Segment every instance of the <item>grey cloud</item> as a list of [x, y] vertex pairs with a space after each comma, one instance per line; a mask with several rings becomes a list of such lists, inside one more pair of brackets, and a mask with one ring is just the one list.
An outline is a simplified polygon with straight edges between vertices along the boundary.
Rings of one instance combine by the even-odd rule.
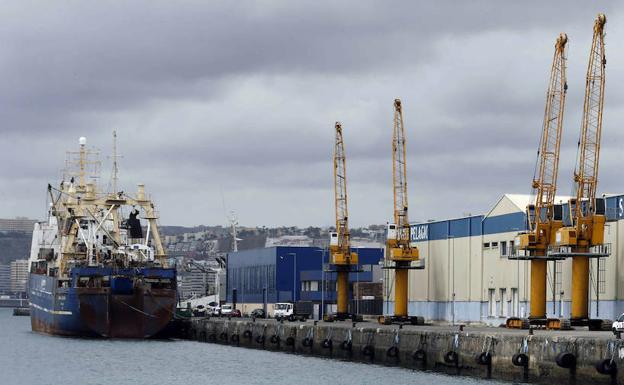
[[[484, 211], [504, 192], [529, 192], [543, 109], [544, 96], [554, 39], [561, 30], [570, 35], [569, 72], [570, 86], [560, 176], [562, 188], [567, 189], [574, 159], [591, 25], [599, 5], [567, 2], [278, 2], [138, 2], [126, 3], [72, 3], [22, 2], [8, 4], [0, 15], [0, 42], [5, 49], [0, 59], [0, 118], [4, 141], [0, 145], [0, 214], [42, 216], [45, 185], [58, 177], [66, 149], [74, 147], [78, 136], [87, 135], [90, 143], [109, 153], [111, 128], [119, 128], [123, 184], [128, 188], [145, 181], [157, 202], [166, 224], [216, 223], [223, 221], [221, 190], [244, 224], [332, 224], [331, 159], [334, 121], [343, 121], [347, 151], [351, 218], [354, 225], [383, 222], [391, 215], [390, 148], [393, 97], [403, 98], [408, 140], [410, 198], [413, 206], [412, 219], [437, 218]], [[608, 75], [601, 191], [618, 192], [617, 156], [622, 106], [620, 79], [621, 8], [613, 1], [602, 8], [608, 14]]]

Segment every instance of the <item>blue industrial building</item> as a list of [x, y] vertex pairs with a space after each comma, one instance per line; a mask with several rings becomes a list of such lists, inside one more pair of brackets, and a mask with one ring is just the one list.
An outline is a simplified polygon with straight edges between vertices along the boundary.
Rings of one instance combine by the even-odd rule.
[[[277, 246], [268, 248], [260, 248], [229, 253], [227, 261], [227, 302], [233, 302], [233, 293], [236, 292], [236, 303], [243, 305], [248, 304], [252, 307], [256, 307], [264, 302], [263, 295], [266, 288], [267, 303], [287, 302], [303, 300], [319, 303], [323, 301], [328, 304], [335, 303], [336, 298], [335, 287], [336, 273], [329, 271], [329, 253], [327, 249], [315, 247], [295, 247]], [[383, 248], [355, 248], [359, 255], [359, 271], [351, 273], [349, 277], [350, 282], [372, 282], [379, 275], [380, 263], [383, 259]]]

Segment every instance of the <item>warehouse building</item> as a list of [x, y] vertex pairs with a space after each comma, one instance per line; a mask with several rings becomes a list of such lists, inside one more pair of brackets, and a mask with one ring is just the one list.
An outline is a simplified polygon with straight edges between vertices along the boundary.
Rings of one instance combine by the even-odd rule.
[[[500, 325], [509, 316], [528, 316], [529, 305], [530, 271], [528, 261], [509, 260], [508, 256], [513, 253], [514, 241], [517, 234], [524, 231], [526, 227], [525, 209], [531, 198], [529, 195], [504, 194], [487, 214], [413, 224], [411, 230], [412, 245], [419, 247], [421, 257], [425, 259], [425, 270], [410, 270], [409, 293], [409, 311], [411, 315], [423, 315], [426, 319], [453, 322], [475, 322]], [[605, 243], [611, 247], [610, 257], [591, 260], [590, 297], [590, 317], [614, 319], [624, 311], [624, 285], [618, 283], [623, 281], [624, 269], [618, 269], [624, 262], [624, 195], [606, 196], [606, 214]], [[571, 271], [571, 260], [548, 262], [548, 317], [570, 317]], [[393, 312], [393, 276], [391, 270], [385, 279], [384, 292], [389, 304], [387, 312]], [[564, 224], [570, 221], [564, 204]], [[556, 202], [567, 202], [567, 197], [558, 197]]]
[[[265, 292], [270, 314], [274, 304], [278, 302], [309, 301], [314, 302], [315, 316], [322, 314], [322, 305], [327, 313], [332, 311], [336, 300], [335, 287], [336, 274], [330, 271], [328, 250], [316, 247], [303, 247], [275, 246], [228, 253], [227, 274], [227, 302], [232, 303], [235, 299], [238, 307], [245, 314], [256, 308], [262, 308]], [[360, 288], [368, 294], [378, 292], [378, 299], [381, 303], [381, 267], [380, 262], [383, 258], [383, 248], [354, 248], [359, 255], [359, 271], [350, 274], [349, 279], [351, 285], [350, 298], [354, 299], [353, 288]], [[379, 290], [371, 289], [370, 284], [379, 286]], [[361, 288], [367, 284], [366, 290]]]

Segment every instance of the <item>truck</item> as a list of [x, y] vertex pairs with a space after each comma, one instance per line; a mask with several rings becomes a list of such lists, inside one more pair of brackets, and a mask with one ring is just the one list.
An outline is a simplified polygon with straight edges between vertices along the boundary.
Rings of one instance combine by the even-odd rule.
[[298, 301], [294, 303], [276, 303], [274, 309], [274, 318], [279, 321], [286, 319], [292, 322], [296, 320], [305, 321], [310, 318], [313, 312], [313, 306], [312, 302], [308, 301]]

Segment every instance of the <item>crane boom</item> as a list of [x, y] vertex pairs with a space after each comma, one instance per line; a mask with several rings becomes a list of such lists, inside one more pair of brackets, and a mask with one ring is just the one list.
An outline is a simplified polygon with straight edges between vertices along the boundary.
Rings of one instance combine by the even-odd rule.
[[[542, 133], [539, 154], [539, 171], [538, 176], [533, 182], [535, 201], [535, 220], [530, 223], [529, 230], [535, 233], [542, 223], [548, 224], [553, 220], [558, 168], [565, 101], [567, 89], [565, 54], [567, 40], [567, 35], [563, 33], [556, 39], [555, 49], [546, 99]], [[540, 214], [545, 210], [545, 218]]]
[[397, 228], [397, 244], [402, 248], [409, 248], [409, 235], [408, 202], [406, 172], [406, 148], [401, 101], [395, 98], [394, 105], [394, 118], [392, 147], [393, 157], [393, 179], [394, 201], [394, 221]]
[[338, 246], [336, 250], [347, 256], [350, 251], [350, 240], [348, 222], [347, 195], [346, 186], [346, 170], [344, 146], [342, 132], [342, 127], [340, 122], [336, 122], [335, 127], [336, 133], [334, 155], [334, 179], [335, 189], [336, 231], [338, 238]]
[[[579, 230], [578, 236], [587, 240], [591, 235], [591, 226], [587, 227], [583, 226], [584, 218], [590, 218], [595, 214], [596, 208], [595, 202], [598, 177], [598, 171], [602, 125], [602, 117], [604, 100], [605, 72], [606, 61], [604, 47], [604, 26], [606, 22], [605, 14], [599, 14], [595, 21], [592, 44], [587, 72], [583, 114], [579, 144], [579, 159], [578, 168], [575, 172], [574, 178], [576, 183], [576, 198], [577, 208], [575, 212], [575, 224]], [[584, 206], [582, 202], [588, 202]]]

